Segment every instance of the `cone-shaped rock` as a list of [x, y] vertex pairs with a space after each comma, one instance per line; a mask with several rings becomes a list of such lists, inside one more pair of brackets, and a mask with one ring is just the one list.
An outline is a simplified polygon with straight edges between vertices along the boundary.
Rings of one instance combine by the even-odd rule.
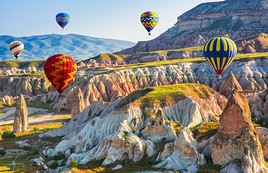
[[26, 131], [28, 127], [28, 111], [25, 99], [23, 95], [20, 95], [18, 99], [17, 100], [16, 106], [16, 110], [14, 119], [13, 130], [15, 133], [20, 132]]
[[226, 97], [226, 98], [230, 98], [229, 97], [231, 93], [232, 95], [233, 91], [242, 91], [242, 87], [241, 86], [234, 75], [233, 74], [232, 72], [231, 72], [221, 86], [219, 90], [219, 94], [220, 93]]
[[262, 148], [258, 136], [255, 131], [253, 124], [251, 120], [251, 114], [249, 106], [248, 101], [244, 94], [241, 94], [235, 91], [230, 97], [226, 107], [220, 119], [220, 126], [216, 135], [214, 141], [212, 145], [212, 159], [214, 164], [220, 165], [224, 165], [232, 162], [235, 160], [239, 160], [241, 164], [240, 166], [244, 173], [251, 173], [266, 172], [268, 171], [264, 164], [264, 158]]

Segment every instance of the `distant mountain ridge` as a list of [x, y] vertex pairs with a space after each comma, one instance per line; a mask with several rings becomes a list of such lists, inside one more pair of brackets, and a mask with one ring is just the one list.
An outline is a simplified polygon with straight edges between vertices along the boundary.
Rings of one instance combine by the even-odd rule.
[[74, 34], [62, 35], [52, 34], [47, 35], [43, 35], [23, 37], [15, 37], [6, 35], [0, 36], [0, 60], [7, 60], [15, 58], [11, 54], [9, 50], [8, 46], [11, 42], [15, 40], [19, 40], [23, 42], [25, 46], [25, 50], [21, 57], [21, 58], [26, 59], [41, 59], [39, 60], [45, 59], [52, 55], [56, 54], [61, 53], [67, 54], [78, 60], [80, 59], [84, 59], [98, 55], [98, 54], [110, 52], [110, 53], [122, 50], [130, 47], [134, 45], [134, 43], [127, 41], [110, 39], [98, 38], [93, 37]]
[[235, 40], [257, 35], [260, 33], [268, 33], [268, 0], [224, 0], [226, 1], [204, 3], [197, 6], [177, 18], [177, 23], [172, 27], [155, 39], [148, 41], [139, 42], [133, 47], [120, 52], [120, 54], [131, 54], [139, 52], [145, 52], [159, 50], [174, 49], [197, 46], [203, 45], [205, 41], [212, 37], [227, 35]]

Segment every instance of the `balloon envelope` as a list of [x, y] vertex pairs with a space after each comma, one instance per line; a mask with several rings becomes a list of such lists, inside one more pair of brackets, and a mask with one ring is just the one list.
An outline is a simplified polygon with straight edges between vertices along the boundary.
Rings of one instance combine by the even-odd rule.
[[159, 21], [159, 17], [157, 13], [150, 11], [149, 11], [142, 13], [142, 14], [140, 18], [140, 20], [142, 24], [148, 32], [150, 36], [150, 33], [155, 27], [158, 23]]
[[56, 15], [56, 20], [59, 26], [63, 29], [65, 28], [65, 27], [68, 23], [70, 19], [70, 18], [69, 14], [65, 13], [60, 13]]
[[17, 59], [24, 50], [24, 46], [23, 42], [19, 41], [15, 41], [11, 43], [10, 43], [9, 47], [10, 51], [16, 58]]
[[44, 70], [46, 75], [48, 79], [60, 94], [64, 92], [64, 91], [69, 85], [73, 80], [76, 74], [77, 70], [77, 66], [75, 62], [70, 56], [62, 54], [57, 54], [47, 59], [44, 65]]
[[213, 67], [214, 71], [219, 75], [221, 75], [228, 67], [232, 62], [234, 58], [237, 54], [237, 47], [233, 40], [229, 39], [231, 38], [221, 37], [216, 37], [206, 42], [203, 49], [203, 54], [207, 61], [210, 66]]

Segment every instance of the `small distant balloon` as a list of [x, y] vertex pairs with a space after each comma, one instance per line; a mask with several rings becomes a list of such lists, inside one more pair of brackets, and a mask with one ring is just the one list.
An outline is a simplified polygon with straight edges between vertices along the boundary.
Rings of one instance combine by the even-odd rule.
[[19, 41], [15, 41], [11, 43], [10, 43], [9, 47], [10, 51], [15, 57], [17, 60], [18, 58], [21, 54], [22, 54], [24, 50], [24, 46], [23, 42]]
[[206, 59], [206, 60], [211, 67], [213, 67], [214, 71], [218, 74], [217, 75], [221, 76], [223, 72], [227, 69], [232, 62], [234, 58], [237, 54], [237, 47], [234, 41], [229, 38], [225, 37], [216, 37], [206, 42], [203, 49], [203, 54]]
[[63, 30], [65, 27], [69, 22], [70, 18], [69, 14], [65, 13], [60, 13], [56, 15], [56, 20], [59, 26], [60, 26]]
[[140, 20], [142, 24], [148, 32], [149, 35], [151, 35], [151, 31], [155, 28], [159, 21], [159, 17], [157, 13], [152, 11], [148, 11], [143, 13], [142, 14], [140, 18]]
[[60, 94], [62, 94], [64, 91], [74, 79], [77, 72], [77, 65], [73, 59], [69, 56], [64, 54], [57, 54], [47, 59], [44, 65], [44, 67], [45, 75], [46, 75], [48, 79]]

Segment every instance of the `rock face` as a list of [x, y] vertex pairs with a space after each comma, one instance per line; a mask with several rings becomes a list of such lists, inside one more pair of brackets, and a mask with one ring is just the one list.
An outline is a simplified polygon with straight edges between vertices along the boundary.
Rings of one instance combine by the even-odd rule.
[[[220, 104], [224, 107], [227, 101], [224, 96], [219, 95], [219, 94], [203, 85], [197, 84], [185, 84], [181, 85], [173, 85], [174, 89], [182, 87], [179, 95], [174, 96], [172, 92], [168, 94], [171, 86], [151, 88], [151, 89], [137, 91], [124, 98], [120, 98], [110, 103], [105, 103], [95, 102], [75, 117], [64, 127], [55, 131], [46, 133], [44, 136], [64, 136], [62, 141], [56, 147], [44, 151], [45, 155], [52, 157], [58, 153], [64, 153], [69, 159], [68, 164], [72, 159], [77, 160], [81, 165], [93, 160], [103, 160], [103, 165], [119, 162], [127, 159], [135, 162], [155, 155], [159, 155], [158, 159], [164, 162], [169, 157], [173, 155], [177, 162], [181, 161], [182, 166], [175, 169], [180, 170], [186, 168], [190, 170], [196, 170], [196, 166], [205, 163], [203, 156], [197, 152], [196, 144], [188, 130], [183, 132], [177, 138], [178, 131], [176, 127], [179, 126], [191, 127], [196, 125], [203, 121], [208, 121], [215, 120], [222, 111]], [[157, 99], [144, 101], [143, 99], [150, 99], [150, 94], [154, 95], [155, 89], [158, 89], [166, 94], [157, 97], [162, 99], [166, 98], [170, 99], [166, 103], [161, 105]], [[167, 145], [165, 153], [159, 148], [159, 144]], [[166, 161], [167, 165], [174, 165], [174, 162]], [[210, 108], [202, 108], [205, 104], [210, 105]], [[204, 91], [206, 91], [207, 95], [203, 95]], [[188, 92], [184, 91], [189, 88]]]
[[266, 52], [268, 48], [268, 35], [263, 33], [260, 34], [256, 36], [251, 37], [244, 39], [242, 39], [238, 41], [236, 41], [238, 47], [238, 51], [241, 53], [251, 53], [262, 52]]
[[15, 133], [20, 132], [26, 131], [28, 127], [28, 111], [25, 99], [23, 95], [20, 95], [18, 99], [17, 98], [17, 103], [15, 115], [13, 127], [13, 130]]
[[220, 126], [212, 144], [212, 152], [211, 156], [214, 164], [220, 165], [224, 165], [230, 163], [235, 160], [238, 160], [242, 163], [239, 165], [244, 173], [263, 172], [263, 173], [268, 171], [264, 164], [264, 158], [263, 153], [259, 139], [258, 135], [257, 135], [251, 120], [251, 114], [248, 102], [246, 97], [242, 93], [234, 92], [232, 96], [230, 97], [226, 107], [223, 112], [220, 119]]
[[[268, 71], [268, 59], [258, 59], [256, 60], [240, 62], [236, 61], [228, 68], [224, 74], [223, 78], [219, 80], [211, 74], [214, 74], [213, 69], [206, 64], [208, 63], [184, 63], [176, 65], [171, 65], [156, 67], [141, 68], [130, 70], [120, 70], [106, 74], [96, 75], [92, 77], [85, 76], [77, 77], [73, 84], [69, 87], [65, 93], [65, 98], [72, 87], [79, 86], [83, 92], [86, 107], [96, 101], [101, 101], [108, 102], [113, 101], [119, 97], [128, 95], [136, 90], [148, 87], [159, 86], [181, 83], [187, 83], [198, 82], [209, 86], [218, 91], [221, 85], [226, 78], [228, 74], [232, 71], [243, 90], [259, 91], [267, 89], [268, 82], [266, 78]], [[34, 78], [18, 78], [0, 77], [0, 96], [15, 96], [21, 93], [32, 97], [31, 100], [50, 104], [56, 109], [54, 110], [63, 109], [70, 110], [70, 105], [57, 104], [63, 102], [60, 100], [67, 100], [64, 98], [59, 99], [55, 91], [49, 89], [50, 84], [45, 80]], [[267, 113], [268, 98], [264, 95], [258, 103], [250, 101], [251, 105], [261, 105], [256, 108], [255, 112], [258, 112], [258, 115], [263, 116]], [[36, 94], [40, 94], [37, 97]]]
[[83, 94], [79, 86], [75, 86], [75, 87], [71, 89], [69, 93], [61, 100], [57, 103], [57, 108], [60, 109], [66, 109], [66, 108], [71, 110], [71, 113], [72, 117], [73, 117], [78, 114], [82, 112], [83, 111], [85, 107], [85, 103]]
[[169, 170], [178, 170], [193, 173], [197, 172], [198, 169], [197, 166], [206, 164], [206, 161], [203, 155], [198, 153], [197, 148], [197, 143], [194, 138], [193, 138], [190, 130], [188, 129], [184, 129], [178, 136], [175, 141], [173, 151], [171, 155], [154, 167], [161, 168], [165, 168]]
[[229, 98], [230, 94], [231, 96], [234, 91], [242, 91], [241, 85], [239, 83], [236, 78], [233, 74], [232, 72], [231, 72], [226, 79], [222, 84], [220, 88], [219, 89], [219, 93], [220, 93], [226, 97], [227, 98]]
[[268, 129], [263, 127], [256, 127], [256, 131], [259, 137], [260, 141], [262, 145], [263, 152], [266, 159], [268, 159]]
[[[155, 39], [144, 42], [139, 42], [133, 47], [120, 52], [123, 54], [132, 54], [138, 52], [146, 52], [156, 50], [163, 50], [186, 47], [190, 47], [204, 44], [205, 40], [217, 36], [222, 36], [227, 34], [234, 40], [255, 36], [262, 32], [268, 33], [268, 22], [267, 18], [268, 4], [267, 0], [254, 0], [246, 1], [240, 0], [236, 1], [226, 0], [228, 1], [205, 3], [201, 4], [189, 11], [178, 17], [177, 23], [171, 28]], [[252, 42], [244, 42], [246, 51], [254, 51], [258, 46], [252, 48]]]

